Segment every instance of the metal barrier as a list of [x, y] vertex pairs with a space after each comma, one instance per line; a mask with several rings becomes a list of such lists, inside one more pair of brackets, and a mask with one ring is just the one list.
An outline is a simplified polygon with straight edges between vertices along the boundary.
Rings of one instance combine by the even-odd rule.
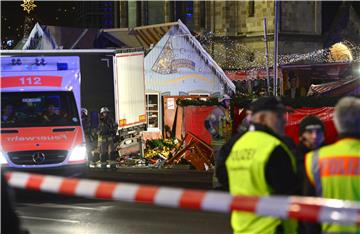
[[251, 196], [233, 196], [225, 192], [207, 191], [155, 186], [142, 185], [129, 183], [122, 183], [108, 182], [85, 179], [78, 179], [19, 172], [7, 172], [6, 177], [8, 182], [12, 187], [73, 196], [77, 196], [89, 198], [106, 199], [129, 202], [146, 203], [160, 206], [176, 208], [185, 208], [208, 211], [228, 213], [232, 211], [241, 211], [250, 212], [260, 216], [271, 216], [283, 219], [294, 219], [314, 222], [327, 223], [334, 223], [346, 225], [355, 225], [360, 226], [360, 202], [352, 202], [339, 200], [308, 197], [282, 196], [257, 197]]

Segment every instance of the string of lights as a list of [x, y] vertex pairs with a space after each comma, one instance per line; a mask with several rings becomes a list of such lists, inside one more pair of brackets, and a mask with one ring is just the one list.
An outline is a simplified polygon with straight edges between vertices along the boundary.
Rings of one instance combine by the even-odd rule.
[[[17, 21], [21, 23], [16, 24], [13, 16], [9, 13], [2, 15], [1, 20], [2, 28], [9, 32], [8, 35], [2, 38], [2, 49], [11, 49], [27, 34], [28, 34], [36, 22], [41, 21], [45, 24], [54, 25], [66, 25], [67, 20], [72, 22], [74, 17], [78, 14], [79, 6], [74, 3], [68, 2], [60, 4], [46, 5], [48, 8], [43, 7], [44, 2], [31, 0], [23, 0], [23, 2], [15, 2], [18, 11], [14, 15], [22, 11], [23, 18]], [[209, 32], [204, 34], [198, 34], [196, 37], [207, 51], [222, 68], [230, 70], [236, 70], [240, 69], [244, 70], [265, 68], [265, 54], [264, 49], [260, 46], [257, 48], [251, 48], [238, 40], [228, 37], [215, 37], [214, 33]], [[352, 45], [345, 48], [340, 48], [343, 46], [337, 46], [332, 49], [336, 52], [331, 52], [330, 48], [320, 49], [310, 52], [302, 54], [284, 54], [279, 56], [279, 65], [303, 62], [312, 63], [323, 63], [345, 61], [350, 57], [347, 50], [351, 50], [352, 61], [356, 62], [360, 62], [360, 47]], [[273, 53], [269, 53], [269, 64], [273, 64]], [[42, 18], [45, 10], [50, 14], [46, 14], [47, 19], [40, 19], [39, 14]], [[107, 2], [103, 2], [107, 12], [110, 9]], [[110, 24], [106, 18], [106, 23]], [[347, 45], [344, 41], [342, 44]]]
[[[198, 37], [198, 39], [202, 44], [209, 54], [213, 56], [214, 60], [218, 62], [222, 68], [232, 70], [240, 70], [263, 69], [265, 68], [265, 54], [264, 49], [251, 49], [244, 44], [242, 44], [235, 40], [225, 37], [223, 39], [220, 43], [211, 35], [203, 35]], [[320, 49], [302, 54], [285, 54], [279, 55], [279, 65], [284, 65], [302, 62], [309, 63], [322, 63], [345, 62], [360, 62], [360, 45], [354, 45], [347, 41], [337, 43], [330, 48]], [[273, 64], [274, 59], [272, 52], [269, 55], [269, 64]], [[216, 49], [212, 48], [216, 47]]]

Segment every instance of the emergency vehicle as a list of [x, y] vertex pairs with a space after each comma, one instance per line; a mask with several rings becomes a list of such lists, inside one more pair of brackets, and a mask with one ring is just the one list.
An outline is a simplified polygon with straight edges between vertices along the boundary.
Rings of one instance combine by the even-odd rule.
[[81, 105], [80, 94], [80, 60], [78, 56], [31, 56], [1, 55], [1, 140], [0, 163], [9, 167], [22, 168], [33, 168], [56, 167], [75, 164], [87, 164], [87, 157], [85, 139], [80, 116]]

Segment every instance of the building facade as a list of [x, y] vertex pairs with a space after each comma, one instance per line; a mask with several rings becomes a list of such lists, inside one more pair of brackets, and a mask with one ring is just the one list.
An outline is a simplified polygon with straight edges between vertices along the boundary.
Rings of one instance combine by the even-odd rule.
[[76, 3], [79, 10], [79, 16], [74, 20], [75, 24], [83, 28], [108, 28], [119, 27], [121, 18], [120, 15], [123, 17], [125, 16], [124, 12], [120, 13], [121, 6], [120, 2], [110, 1], [83, 1]]
[[[172, 1], [167, 0], [163, 1], [119, 1], [119, 17], [121, 25], [131, 27], [153, 24], [172, 22], [181, 19], [198, 38], [223, 69], [240, 69], [259, 66], [265, 63], [264, 22], [265, 17], [267, 21], [267, 31], [270, 62], [272, 62], [274, 42], [275, 8], [275, 1]], [[279, 34], [279, 54], [306, 53], [323, 48], [322, 35], [322, 3], [317, 1], [280, 1]], [[126, 9], [122, 6], [123, 5], [127, 5]]]
[[[170, 0], [156, 1], [131, 1], [121, 0], [119, 1], [96, 1], [78, 2], [80, 11], [78, 21], [82, 27], [113, 28], [131, 28], [142, 26], [174, 22], [179, 19], [186, 25], [223, 69], [228, 70], [246, 69], [265, 66], [264, 17], [267, 21], [267, 34], [269, 57], [269, 64], [273, 64], [275, 12], [275, 0], [219, 1], [174, 1]], [[304, 54], [313, 52], [323, 48], [328, 48], [334, 43], [348, 39], [353, 42], [359, 36], [358, 24], [360, 5], [353, 2], [291, 1], [279, 1], [280, 6], [279, 27], [279, 55], [294, 54]]]

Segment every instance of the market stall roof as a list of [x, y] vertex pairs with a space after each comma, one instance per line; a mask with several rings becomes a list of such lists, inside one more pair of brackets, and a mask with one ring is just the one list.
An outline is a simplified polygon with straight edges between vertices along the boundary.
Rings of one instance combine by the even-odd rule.
[[44, 25], [43, 28], [49, 32], [55, 39], [60, 49], [89, 49], [94, 48], [94, 44], [96, 39], [101, 32], [101, 30], [96, 28], [76, 28], [68, 27], [50, 26]]
[[[147, 89], [157, 90], [160, 86], [162, 76], [156, 75], [154, 74], [160, 74], [170, 76], [180, 74], [173, 71], [175, 70], [180, 69], [190, 69], [192, 71], [191, 78], [197, 76], [199, 80], [208, 80], [209, 78], [204, 77], [205, 71], [197, 69], [209, 69], [208, 74], [214, 74], [217, 80], [222, 83], [226, 93], [235, 93], [235, 86], [220, 67], [205, 50], [197, 39], [192, 35], [190, 31], [180, 19], [176, 23], [167, 24], [170, 28], [166, 33], [154, 47], [146, 56], [144, 65], [149, 67], [149, 72], [155, 76], [147, 75], [148, 82]], [[141, 27], [144, 33], [148, 27]], [[180, 77], [173, 77], [176, 81]], [[149, 83], [153, 83], [155, 87], [152, 87]], [[190, 85], [189, 86], [197, 85], [195, 83]], [[182, 79], [186, 79], [190, 77], [181, 78]], [[169, 88], [168, 84], [165, 88]], [[152, 38], [155, 42], [155, 37]]]
[[171, 27], [178, 24], [178, 22], [171, 22], [169, 23], [157, 24], [137, 27], [129, 29], [125, 28], [121, 28], [103, 29], [104, 34], [105, 32], [105, 37], [109, 36], [116, 40], [120, 43], [123, 43], [129, 47], [143, 47], [147, 49], [151, 48], [154, 45], [168, 32]]
[[[230, 71], [225, 71], [225, 73], [230, 80], [234, 81], [238, 81], [257, 80], [263, 80], [267, 79], [267, 71], [264, 69], [254, 69], [252, 70], [248, 70]], [[270, 77], [274, 76], [272, 68], [269, 72]]]
[[16, 45], [14, 49], [17, 50], [40, 49], [40, 50], [63, 49], [90, 49], [94, 48], [94, 44], [96, 40], [101, 32], [101, 29], [91, 28], [81, 28], [63, 27], [57, 26], [41, 25], [38, 23], [36, 23], [31, 32], [29, 36], [24, 38]]
[[305, 71], [307, 75], [306, 76], [307, 79], [318, 80], [341, 79], [342, 79], [348, 76], [352, 69], [352, 67], [354, 63], [350, 62], [334, 62], [333, 63], [329, 63], [307, 64], [293, 64], [281, 65], [280, 68], [282, 71], [286, 71], [297, 70]]
[[103, 29], [103, 37], [109, 40], [119, 47], [123, 47], [122, 46], [134, 48], [143, 47], [143, 46], [138, 38], [135, 33], [133, 29], [123, 28], [113, 28], [109, 29]]
[[235, 86], [216, 62], [211, 57], [184, 24], [180, 20], [174, 22], [130, 28], [96, 29], [98, 28], [77, 28], [41, 25], [37, 23], [28, 37], [23, 39], [16, 47], [17, 50], [38, 49], [46, 50], [61, 49], [86, 49], [103, 48], [102, 45], [106, 45], [108, 40], [113, 47], [120, 48], [124, 47], [131, 48], [143, 47], [146, 49], [151, 49], [174, 27], [178, 30], [191, 46], [193, 49], [220, 80], [230, 92], [235, 92]]
[[323, 83], [325, 84], [311, 85], [310, 87], [307, 96], [337, 96], [348, 95], [352, 94], [355, 95], [360, 94], [360, 76], [356, 77], [352, 77], [333, 82]]
[[350, 62], [342, 62], [320, 63], [309, 63], [311, 62], [304, 63], [300, 63], [300, 62], [298, 63], [286, 64], [278, 66], [282, 69], [303, 69], [310, 70], [313, 68], [325, 67], [330, 66], [348, 66], [352, 63]]
[[[332, 78], [336, 79], [344, 73], [346, 73], [349, 68], [351, 68], [352, 64], [351, 62], [334, 62], [332, 63], [319, 63], [313, 64], [315, 63], [309, 64], [311, 63], [305, 64], [287, 64], [279, 66], [280, 70], [284, 71], [297, 70], [301, 70], [308, 71], [311, 75], [312, 79], [327, 79]], [[267, 77], [267, 73], [265, 68], [260, 69], [240, 70], [228, 70], [224, 72], [230, 80], [235, 81], [260, 80], [265, 80]], [[270, 77], [273, 77], [273, 68], [269, 68]]]
[[[124, 47], [131, 48], [135, 48], [142, 47], [149, 50], [154, 45], [168, 32], [171, 27], [178, 24], [178, 22], [171, 22], [169, 23], [157, 24], [132, 28], [112, 28], [108, 29], [90, 28], [80, 28], [56, 26], [44, 25], [36, 24], [28, 37], [24, 38], [16, 45], [15, 49], [20, 50], [29, 48], [24, 45], [30, 43], [38, 49], [42, 49], [41, 44], [46, 44], [45, 49], [85, 49], [100, 48], [107, 47], [101, 43], [104, 39], [110, 41], [112, 46], [120, 48]], [[51, 40], [51, 44], [46, 42]]]
[[58, 46], [55, 39], [47, 29], [42, 27], [37, 23], [36, 23], [30, 33], [28, 37], [24, 37], [14, 48], [16, 50], [39, 49], [44, 50], [52, 49], [56, 49]]

